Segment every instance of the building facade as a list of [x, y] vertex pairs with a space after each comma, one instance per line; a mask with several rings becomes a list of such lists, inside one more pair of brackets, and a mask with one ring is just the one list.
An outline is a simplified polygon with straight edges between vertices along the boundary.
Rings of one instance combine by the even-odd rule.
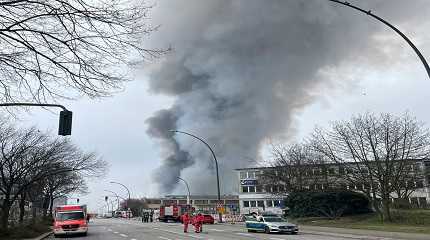
[[[299, 189], [304, 190], [323, 191], [329, 189], [341, 189], [362, 192], [371, 191], [372, 187], [366, 179], [366, 169], [361, 165], [348, 163], [342, 164], [332, 164], [317, 164], [310, 166], [301, 166], [301, 171], [295, 171], [296, 175], [289, 176], [283, 172], [282, 167], [246, 168], [236, 169], [239, 188], [239, 201], [241, 214], [248, 214], [254, 212], [270, 212], [283, 215], [285, 208], [283, 200], [287, 195], [287, 184], [298, 184], [297, 178], [300, 178], [301, 185]], [[403, 167], [407, 174], [397, 191], [391, 193], [391, 197], [393, 204], [397, 201], [406, 199], [412, 207], [419, 208], [430, 208], [430, 160], [405, 160], [408, 162]], [[363, 176], [363, 181], [357, 181], [353, 184], [346, 180], [358, 172]], [[264, 178], [271, 172], [271, 182]], [[293, 182], [284, 181], [290, 177]], [[300, 177], [297, 176], [297, 172], [300, 172]]]
[[258, 213], [265, 212], [269, 212], [277, 214], [283, 214], [284, 207], [283, 198], [285, 198], [283, 185], [271, 184], [263, 184], [260, 177], [268, 168], [244, 168], [240, 169], [236, 169], [237, 173], [238, 180], [239, 186], [239, 200], [240, 214], [249, 214], [254, 212]]

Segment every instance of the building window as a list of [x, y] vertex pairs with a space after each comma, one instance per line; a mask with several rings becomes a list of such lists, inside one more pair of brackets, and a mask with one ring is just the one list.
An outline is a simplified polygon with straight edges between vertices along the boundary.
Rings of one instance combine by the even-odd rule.
[[240, 172], [240, 179], [246, 179], [246, 176], [247, 172]]
[[245, 207], [249, 207], [250, 206], [249, 201], [243, 201], [243, 206]]
[[264, 201], [257, 201], [257, 206], [260, 207], [264, 207]]
[[242, 186], [242, 192], [247, 193], [248, 191], [248, 186]]
[[281, 201], [279, 200], [274, 200], [274, 206], [276, 207], [280, 207], [281, 203]]
[[273, 207], [273, 201], [271, 200], [266, 200], [266, 206], [269, 207]]
[[257, 185], [256, 188], [256, 192], [260, 193], [261, 191], [262, 193], [262, 186], [261, 185]]
[[272, 192], [271, 186], [270, 185], [266, 185], [265, 188], [265, 192], [269, 192], [268, 193]]
[[256, 207], [256, 201], [250, 201], [250, 206], [252, 207]]
[[256, 190], [255, 186], [249, 186], [249, 192], [256, 192]]

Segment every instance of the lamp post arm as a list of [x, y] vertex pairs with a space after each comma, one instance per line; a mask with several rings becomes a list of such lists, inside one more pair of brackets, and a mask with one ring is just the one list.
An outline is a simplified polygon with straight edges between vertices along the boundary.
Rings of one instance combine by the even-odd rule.
[[184, 182], [186, 186], [188, 194], [188, 203], [186, 204], [190, 204], [190, 195], [191, 197], [190, 192], [189, 186], [187, 182], [187, 180], [186, 182], [183, 178], [179, 177], [178, 178], [178, 179]]
[[1, 103], [0, 106], [33, 106], [50, 107], [56, 107], [61, 108], [65, 111], [68, 111], [67, 108], [62, 105], [58, 104], [51, 104], [33, 103]]
[[218, 162], [215, 154], [213, 150], [208, 143], [201, 138], [190, 133], [177, 130], [169, 130], [172, 132], [176, 132], [188, 135], [188, 136], [195, 137], [193, 138], [197, 139], [206, 145], [209, 150], [210, 150], [214, 160], [215, 161], [216, 169], [217, 178], [218, 200], [221, 200], [220, 196], [219, 177], [218, 166]]
[[403, 33], [397, 28], [382, 18], [374, 14], [369, 10], [367, 11], [363, 9], [353, 5], [350, 3], [346, 1], [332, 0], [328, 0], [328, 1], [344, 5], [345, 6], [349, 7], [366, 14], [383, 23], [389, 27], [402, 37], [409, 45], [415, 52], [420, 59], [422, 63], [423, 64], [429, 78], [430, 80], [430, 68], [425, 58], [419, 50], [411, 40]]

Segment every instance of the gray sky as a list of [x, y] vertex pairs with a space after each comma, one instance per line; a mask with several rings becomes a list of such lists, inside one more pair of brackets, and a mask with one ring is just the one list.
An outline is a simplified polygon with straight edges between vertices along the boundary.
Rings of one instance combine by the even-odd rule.
[[[381, 24], [349, 9], [319, 0], [253, 1], [172, 1], [162, 0], [157, 2], [152, 13], [152, 23], [161, 25], [160, 30], [145, 42], [150, 47], [172, 46], [174, 50], [166, 56], [133, 72], [134, 81], [127, 84], [124, 91], [111, 98], [96, 100], [83, 99], [65, 104], [74, 112], [73, 141], [84, 149], [96, 151], [110, 163], [110, 170], [105, 179], [90, 180], [91, 194], [80, 198], [94, 209], [103, 202], [104, 189], [113, 190], [125, 196], [125, 190], [108, 182], [119, 181], [130, 187], [133, 197], [154, 196], [170, 193], [185, 193], [184, 185], [172, 185], [176, 174], [190, 180], [192, 193], [212, 193], [215, 188], [212, 163], [203, 145], [183, 136], [161, 138], [147, 133], [148, 129], [161, 131], [165, 126], [152, 126], [146, 119], [158, 116], [157, 110], [165, 110], [177, 117], [176, 128], [190, 131], [210, 141], [219, 156], [220, 166], [223, 172], [222, 187], [228, 194], [235, 189], [232, 168], [254, 165], [249, 159], [264, 158], [264, 147], [271, 141], [295, 141], [306, 137], [315, 125], [326, 126], [330, 121], [348, 118], [352, 115], [368, 111], [400, 114], [407, 111], [428, 125], [430, 118], [428, 109], [430, 81], [417, 57], [401, 38]], [[430, 11], [425, 0], [407, 1], [380, 1], [355, 1], [396, 25], [414, 41], [426, 57], [430, 59], [430, 36], [426, 31], [430, 26]], [[35, 110], [21, 118], [24, 125], [35, 125], [55, 134], [58, 120], [56, 114], [40, 110]], [[168, 157], [176, 154], [172, 143], [190, 154], [190, 158], [186, 160], [178, 158], [172, 163]]]

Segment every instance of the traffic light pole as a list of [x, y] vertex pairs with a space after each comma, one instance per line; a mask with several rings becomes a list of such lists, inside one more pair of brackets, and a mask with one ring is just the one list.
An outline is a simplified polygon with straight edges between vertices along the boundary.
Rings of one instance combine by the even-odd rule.
[[29, 106], [34, 107], [32, 106], [43, 107], [57, 107], [63, 109], [60, 113], [59, 124], [59, 128], [58, 135], [66, 136], [67, 135], [71, 135], [72, 119], [72, 111], [67, 110], [67, 108], [62, 105], [58, 104], [53, 104], [33, 103], [0, 103], [0, 106], [6, 107], [13, 106]]

